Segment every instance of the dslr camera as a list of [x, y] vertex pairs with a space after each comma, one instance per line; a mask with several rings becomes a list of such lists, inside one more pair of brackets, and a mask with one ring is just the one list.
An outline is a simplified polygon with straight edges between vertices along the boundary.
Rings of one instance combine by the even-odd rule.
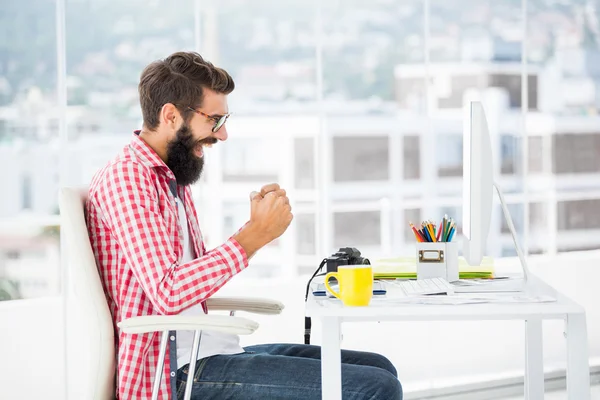
[[326, 259], [326, 272], [337, 272], [338, 266], [343, 265], [370, 265], [370, 261], [366, 258], [362, 257], [360, 251], [355, 248], [345, 247], [346, 248], [341, 248], [335, 253]]

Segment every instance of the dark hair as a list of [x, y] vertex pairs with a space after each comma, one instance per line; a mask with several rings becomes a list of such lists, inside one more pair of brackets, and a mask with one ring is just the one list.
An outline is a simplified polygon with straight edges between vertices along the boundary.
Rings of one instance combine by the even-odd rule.
[[175, 105], [182, 114], [186, 121], [191, 117], [191, 111], [186, 107], [198, 108], [202, 106], [204, 89], [207, 88], [218, 93], [225, 94], [231, 93], [235, 86], [232, 77], [224, 70], [205, 60], [197, 52], [177, 52], [162, 60], [157, 60], [148, 65], [142, 72], [138, 88], [144, 124], [146, 128], [153, 130], [159, 126], [159, 113], [164, 104], [171, 103]]

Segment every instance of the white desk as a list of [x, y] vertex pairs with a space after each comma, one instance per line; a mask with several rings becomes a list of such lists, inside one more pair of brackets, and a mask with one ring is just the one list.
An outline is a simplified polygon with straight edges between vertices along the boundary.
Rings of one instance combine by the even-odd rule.
[[[531, 400], [544, 399], [543, 345], [542, 340], [542, 319], [565, 319], [565, 333], [567, 349], [567, 391], [569, 400], [590, 400], [590, 383], [586, 318], [584, 309], [537, 278], [532, 276], [528, 282], [526, 291], [555, 297], [558, 301], [546, 303], [515, 303], [495, 304], [491, 303], [456, 305], [381, 304], [365, 307], [344, 307], [339, 300], [318, 298], [311, 295], [306, 304], [306, 315], [321, 321], [322, 327], [322, 399], [341, 400], [341, 365], [340, 342], [340, 323], [348, 321], [391, 321], [496, 320], [521, 320], [525, 322], [526, 335], [525, 358], [526, 362], [525, 381], [525, 398]], [[389, 292], [392, 285], [388, 285]]]

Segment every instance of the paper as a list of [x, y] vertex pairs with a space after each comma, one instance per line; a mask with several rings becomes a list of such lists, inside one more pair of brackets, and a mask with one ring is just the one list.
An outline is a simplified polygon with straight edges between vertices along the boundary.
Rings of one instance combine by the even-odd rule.
[[475, 294], [456, 294], [452, 297], [485, 301], [491, 303], [534, 303], [553, 302], [557, 299], [548, 295], [534, 295], [523, 293], [519, 294], [495, 293], [479, 293]]
[[371, 306], [383, 307], [396, 305], [409, 304], [436, 305], [458, 305], [469, 304], [486, 303], [490, 301], [482, 299], [477, 299], [461, 298], [454, 296], [447, 296], [442, 295], [438, 296], [412, 296], [398, 297], [386, 299], [373, 299], [371, 302]]
[[463, 287], [476, 286], [481, 286], [498, 284], [502, 284], [506, 282], [511, 282], [511, 278], [496, 278], [486, 279], [477, 278], [473, 279], [460, 279], [456, 281], [451, 282], [452, 285], [457, 286]]
[[[386, 258], [374, 260], [372, 263], [373, 272], [376, 279], [389, 279], [394, 278], [415, 279], [417, 275], [416, 270], [416, 257], [399, 257], [395, 258]], [[462, 279], [492, 278], [494, 275], [494, 263], [492, 257], [483, 257], [481, 265], [477, 266], [470, 266], [463, 257], [459, 257], [459, 277]]]
[[[487, 303], [487, 300], [477, 299], [467, 299], [450, 296], [409, 297], [407, 296], [401, 297], [387, 298], [381, 297], [373, 297], [368, 307], [389, 307], [405, 305], [459, 305], [468, 304]], [[328, 300], [319, 300], [315, 301], [322, 307], [329, 308], [334, 308], [343, 307], [343, 303], [337, 299], [330, 299]]]
[[[486, 303], [491, 304], [526, 303], [538, 303], [553, 302], [557, 299], [548, 295], [508, 294], [504, 293], [500, 294], [495, 293], [477, 294], [431, 295], [427, 296], [407, 296], [400, 293], [389, 295], [392, 292], [388, 291], [388, 295], [384, 296], [373, 297], [369, 306], [378, 307], [388, 307], [396, 305], [455, 305], [478, 304]], [[335, 299], [331, 299], [327, 301], [318, 300], [318, 304], [325, 307], [338, 306], [342, 305], [341, 301]]]

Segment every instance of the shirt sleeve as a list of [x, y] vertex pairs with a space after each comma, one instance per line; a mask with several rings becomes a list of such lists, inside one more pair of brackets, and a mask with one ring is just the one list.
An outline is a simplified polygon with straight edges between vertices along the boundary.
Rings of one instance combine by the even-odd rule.
[[96, 195], [96, 202], [134, 275], [154, 306], [161, 314], [168, 315], [175, 314], [210, 297], [235, 275], [248, 266], [248, 259], [244, 250], [232, 236], [223, 244], [200, 257], [184, 264], [179, 264], [175, 249], [170, 240], [165, 220], [160, 211], [157, 191], [146, 167], [136, 163], [121, 162], [114, 165], [106, 172], [105, 179]]

